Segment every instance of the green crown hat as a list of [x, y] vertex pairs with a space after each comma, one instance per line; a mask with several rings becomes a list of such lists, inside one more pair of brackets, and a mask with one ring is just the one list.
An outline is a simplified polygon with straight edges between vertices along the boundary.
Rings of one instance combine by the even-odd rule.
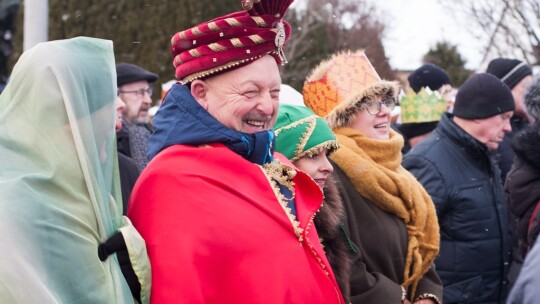
[[411, 90], [400, 100], [401, 114], [401, 123], [405, 124], [408, 123], [419, 123], [439, 121], [444, 112], [447, 110], [445, 101], [444, 100], [437, 91], [432, 91], [428, 88], [423, 88], [417, 93]]
[[293, 162], [306, 156], [311, 156], [319, 154], [323, 149], [327, 149], [327, 153], [331, 153], [338, 148], [338, 143], [335, 136], [325, 120], [314, 114], [308, 107], [281, 104], [278, 111], [277, 120], [274, 129], [276, 137], [276, 151], [284, 155]]

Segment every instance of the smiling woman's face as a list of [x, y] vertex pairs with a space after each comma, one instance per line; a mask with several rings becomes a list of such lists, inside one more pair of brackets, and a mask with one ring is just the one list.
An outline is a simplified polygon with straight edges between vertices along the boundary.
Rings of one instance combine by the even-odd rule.
[[[374, 115], [370, 114], [366, 109], [362, 107], [355, 115], [351, 121], [349, 127], [353, 128], [359, 131], [366, 136], [373, 139], [390, 139], [390, 127], [391, 111], [386, 105], [382, 104], [379, 113]], [[377, 98], [374, 102], [381, 102], [381, 98]]]
[[197, 80], [192, 83], [192, 94], [203, 107], [215, 118], [228, 128], [247, 133], [253, 133], [271, 129], [275, 122], [278, 109], [281, 80], [277, 63], [273, 57], [267, 55], [243, 67], [203, 80]]

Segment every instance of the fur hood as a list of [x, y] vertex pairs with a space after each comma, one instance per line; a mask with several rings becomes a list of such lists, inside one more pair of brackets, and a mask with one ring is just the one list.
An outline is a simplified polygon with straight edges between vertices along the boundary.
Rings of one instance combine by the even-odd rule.
[[349, 296], [350, 292], [349, 285], [349, 273], [351, 266], [351, 262], [350, 253], [346, 245], [346, 239], [343, 235], [341, 229], [345, 214], [343, 203], [340, 197], [336, 180], [331, 173], [328, 177], [325, 186], [323, 190], [324, 194], [324, 199], [323, 204], [319, 211], [314, 218], [314, 222], [318, 233], [323, 245], [325, 252], [336, 278], [338, 284], [346, 301], [349, 302]]
[[366, 102], [374, 100], [379, 97], [383, 99], [390, 98], [397, 98], [399, 91], [399, 86], [397, 82], [393, 82], [382, 80], [381, 82], [373, 85], [363, 90], [356, 92], [354, 92], [350, 95], [327, 115], [326, 120], [332, 129], [349, 126], [350, 121], [361, 108], [361, 105]]
[[540, 124], [536, 124], [532, 127], [527, 129], [521, 133], [517, 135], [512, 144], [512, 146], [517, 156], [523, 159], [526, 163], [540, 171]]

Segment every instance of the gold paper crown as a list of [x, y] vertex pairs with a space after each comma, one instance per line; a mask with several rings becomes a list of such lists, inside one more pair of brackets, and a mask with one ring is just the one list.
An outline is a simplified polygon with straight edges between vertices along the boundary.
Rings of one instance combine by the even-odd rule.
[[383, 81], [379, 76], [363, 51], [347, 51], [333, 55], [329, 60], [324, 61], [311, 72], [304, 85], [303, 90], [304, 103], [317, 115], [326, 118], [329, 124], [332, 128], [341, 127], [347, 124], [351, 114], [346, 111], [352, 107], [355, 107], [362, 98], [368, 96], [377, 96], [390, 95], [395, 96], [397, 93], [397, 86], [395, 83]]
[[439, 95], [437, 91], [433, 92], [428, 88], [423, 88], [416, 94], [412, 90], [407, 92], [400, 102], [401, 112], [401, 121], [403, 124], [408, 123], [419, 123], [439, 121], [441, 117], [446, 110], [446, 104], [443, 98]]

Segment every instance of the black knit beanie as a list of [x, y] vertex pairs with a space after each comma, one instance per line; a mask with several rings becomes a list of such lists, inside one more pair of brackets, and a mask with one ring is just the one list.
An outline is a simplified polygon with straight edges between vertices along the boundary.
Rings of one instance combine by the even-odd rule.
[[479, 73], [473, 75], [459, 88], [454, 105], [453, 114], [458, 117], [468, 119], [481, 119], [490, 117], [510, 111], [514, 111], [515, 105], [512, 93], [508, 86], [494, 75], [486, 73]]
[[532, 75], [532, 69], [525, 63], [521, 61], [516, 59], [496, 58], [489, 63], [486, 72], [494, 75], [500, 79], [512, 89], [524, 78], [529, 75]]
[[450, 78], [446, 72], [437, 66], [432, 64], [424, 64], [413, 72], [408, 77], [409, 84], [413, 91], [417, 93], [424, 87], [429, 87], [433, 91], [437, 90], [446, 84], [451, 84]]

